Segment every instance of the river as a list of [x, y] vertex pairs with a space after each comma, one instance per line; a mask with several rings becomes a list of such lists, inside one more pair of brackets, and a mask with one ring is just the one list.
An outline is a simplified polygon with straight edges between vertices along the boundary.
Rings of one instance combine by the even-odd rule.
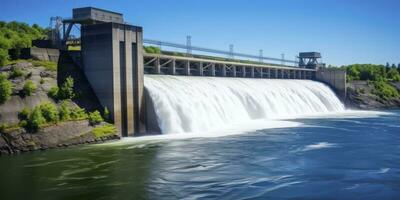
[[282, 123], [286, 125], [247, 131], [242, 131], [238, 134], [208, 137], [144, 137], [124, 140], [112, 143], [38, 152], [0, 157], [0, 199], [30, 199], [34, 200], [57, 199], [212, 199], [400, 199], [400, 110], [383, 112], [346, 112], [341, 114], [290, 120]]

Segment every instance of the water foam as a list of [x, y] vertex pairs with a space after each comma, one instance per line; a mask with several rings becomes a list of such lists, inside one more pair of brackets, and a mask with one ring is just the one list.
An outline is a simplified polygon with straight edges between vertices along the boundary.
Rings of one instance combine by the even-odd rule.
[[282, 80], [260, 79], [234, 78], [202, 77], [153, 75], [145, 75], [145, 87], [149, 94], [153, 102], [157, 120], [163, 134], [179, 133], [210, 132], [228, 129], [234, 125], [241, 124], [245, 124], [255, 120], [275, 119], [288, 119], [303, 116], [316, 115], [337, 112], [341, 112], [345, 110], [344, 106], [329, 87], [322, 83], [308, 80]]

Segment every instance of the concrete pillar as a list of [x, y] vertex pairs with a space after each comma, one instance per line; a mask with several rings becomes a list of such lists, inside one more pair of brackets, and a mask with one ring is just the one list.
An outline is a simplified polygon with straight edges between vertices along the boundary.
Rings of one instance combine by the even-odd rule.
[[255, 70], [254, 72], [255, 68], [254, 67], [250, 67], [250, 71], [251, 69], [250, 73], [250, 77], [253, 78], [254, 78], [255, 74]]
[[242, 68], [242, 77], [246, 77], [246, 67], [244, 66], [240, 67]]
[[184, 69], [184, 75], [188, 75], [186, 76], [190, 75], [190, 62], [188, 59], [186, 62], [185, 60]]
[[156, 57], [156, 59], [154, 63], [155, 63], [155, 65], [154, 68], [155, 66], [154, 73], [156, 74], [160, 74], [161, 72], [160, 58], [158, 57]]
[[267, 69], [268, 73], [267, 78], [270, 79], [271, 77], [271, 69], [269, 68]]
[[224, 77], [226, 77], [226, 65], [224, 64], [222, 64], [221, 72], [221, 76]]
[[231, 68], [232, 73], [233, 77], [236, 77], [236, 66], [232, 65]]
[[212, 68], [210, 68], [211, 70], [211, 76], [215, 76], [215, 63], [212, 63], [210, 67]]
[[175, 75], [176, 73], [176, 60], [174, 59], [173, 58], [169, 66], [170, 67], [170, 71], [169, 69], [171, 75]]
[[203, 62], [200, 62], [198, 68], [198, 74], [199, 76], [203, 76]]

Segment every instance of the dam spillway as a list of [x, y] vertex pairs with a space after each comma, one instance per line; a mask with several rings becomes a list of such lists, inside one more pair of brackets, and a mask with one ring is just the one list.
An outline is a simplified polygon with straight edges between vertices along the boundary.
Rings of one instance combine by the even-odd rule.
[[211, 131], [221, 130], [235, 123], [242, 123], [253, 120], [262, 119], [282, 119], [308, 115], [321, 114], [343, 111], [344, 106], [331, 89], [326, 85], [319, 82], [308, 80], [291, 80], [236, 78], [204, 77], [182, 76], [150, 75], [144, 75], [145, 88], [151, 101], [159, 128], [163, 134], [192, 132]]

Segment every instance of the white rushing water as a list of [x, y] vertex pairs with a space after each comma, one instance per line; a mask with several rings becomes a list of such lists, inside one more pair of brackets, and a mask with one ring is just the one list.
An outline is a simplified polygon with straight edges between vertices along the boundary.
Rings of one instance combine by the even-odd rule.
[[323, 114], [344, 111], [344, 106], [329, 87], [319, 82], [307, 80], [293, 80], [230, 78], [207, 77], [174, 76], [156, 75], [145, 75], [145, 87], [149, 94], [153, 102], [158, 123], [161, 129], [163, 134], [192, 132], [213, 131], [226, 129], [235, 124], [244, 123], [262, 119], [285, 119], [311, 115]]

